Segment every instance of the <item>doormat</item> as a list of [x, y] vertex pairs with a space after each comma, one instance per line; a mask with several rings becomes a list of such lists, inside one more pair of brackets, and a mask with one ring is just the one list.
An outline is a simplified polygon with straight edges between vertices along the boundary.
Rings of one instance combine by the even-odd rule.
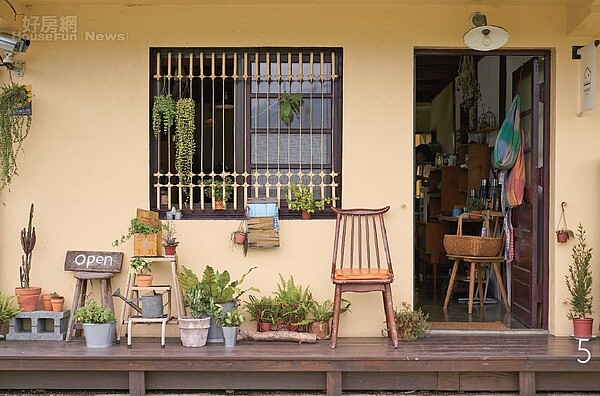
[[493, 322], [430, 322], [431, 330], [508, 330], [509, 328], [502, 323], [497, 321]]

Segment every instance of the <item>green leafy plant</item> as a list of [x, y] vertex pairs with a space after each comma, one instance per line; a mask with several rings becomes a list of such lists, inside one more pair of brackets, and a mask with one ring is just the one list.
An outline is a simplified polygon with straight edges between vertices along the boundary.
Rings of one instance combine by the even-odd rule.
[[152, 234], [157, 233], [161, 231], [162, 226], [155, 227], [147, 224], [140, 221], [136, 218], [132, 218], [130, 221], [130, 226], [127, 234], [120, 237], [120, 239], [114, 241], [112, 244], [115, 247], [125, 242], [129, 239], [135, 234], [142, 234], [145, 236]]
[[136, 257], [131, 260], [128, 272], [134, 274], [132, 273], [139, 274], [146, 274], [151, 272], [151, 269], [152, 261], [148, 259], [144, 259], [140, 257]]
[[280, 117], [287, 127], [291, 127], [290, 126], [294, 118], [294, 115], [299, 118], [299, 114], [302, 103], [302, 93], [289, 93], [285, 91], [278, 97], [278, 100]]
[[330, 204], [338, 198], [330, 197], [316, 201], [311, 190], [307, 185], [297, 184], [299, 185], [289, 185], [289, 191], [287, 200], [288, 208], [291, 210], [305, 211], [313, 214], [316, 210], [324, 210], [326, 204]]
[[168, 136], [169, 131], [174, 124], [176, 109], [176, 103], [170, 94], [166, 94], [162, 94], [154, 97], [152, 112], [152, 126], [155, 138], [158, 138], [161, 130]]
[[222, 311], [222, 306], [216, 302], [214, 298], [211, 296], [209, 291], [200, 284], [196, 284], [185, 291], [183, 303], [185, 307], [189, 309], [190, 315], [195, 319], [197, 319], [208, 316], [219, 317]]
[[176, 159], [175, 166], [179, 176], [180, 185], [187, 186], [191, 181], [191, 177], [193, 158], [195, 150], [195, 103], [193, 99], [189, 98], [179, 99], [176, 103], [175, 125], [176, 135]]
[[20, 235], [22, 248], [24, 252], [20, 268], [20, 282], [22, 288], [28, 288], [30, 285], [30, 276], [32, 253], [36, 243], [36, 236], [35, 229], [32, 225], [34, 210], [34, 204], [32, 203], [30, 207], [28, 226], [22, 229]]
[[239, 280], [231, 280], [231, 276], [227, 270], [220, 272], [215, 270], [209, 264], [205, 268], [201, 281], [198, 277], [190, 268], [183, 267], [178, 274], [179, 285], [184, 292], [194, 287], [199, 286], [203, 289], [218, 303], [227, 302], [238, 299], [247, 291], [258, 291], [258, 289], [252, 287], [247, 289], [241, 289], [240, 287], [246, 276], [257, 267], [250, 268]]
[[61, 297], [57, 292], [53, 292], [50, 294], [51, 298], [57, 298]]
[[430, 325], [427, 321], [429, 314], [424, 313], [420, 308], [416, 311], [412, 309], [411, 305], [406, 302], [402, 302], [403, 308], [396, 309], [394, 313], [395, 323], [398, 334], [398, 338], [408, 341], [415, 340], [426, 335], [430, 328]]
[[[323, 322], [332, 320], [334, 312], [334, 306], [332, 301], [329, 299], [320, 304], [315, 301], [309, 311], [313, 319], [318, 322]], [[350, 302], [342, 298], [342, 303], [340, 309], [341, 314], [345, 312], [350, 311]]]
[[3, 85], [0, 96], [0, 191], [10, 184], [13, 177], [18, 174], [18, 168], [16, 160], [21, 148], [22, 144], [29, 132], [31, 124], [31, 114], [23, 115], [22, 108], [28, 104], [28, 91], [24, 85], [14, 84], [9, 85]]
[[298, 326], [305, 325], [312, 322], [307, 316], [315, 302], [313, 299], [308, 286], [306, 288], [296, 283], [292, 275], [287, 280], [279, 273], [280, 282], [277, 286], [277, 290], [274, 292], [275, 298], [280, 306], [281, 319], [283, 323]]
[[245, 308], [252, 320], [262, 323], [276, 324], [280, 315], [280, 303], [272, 296], [268, 295], [257, 298], [253, 296], [249, 296], [249, 302], [245, 302]]
[[577, 242], [572, 249], [572, 255], [573, 261], [569, 266], [569, 275], [565, 276], [567, 287], [571, 295], [569, 301], [570, 305], [570, 309], [566, 316], [570, 319], [579, 318], [583, 318], [593, 313], [592, 308], [593, 298], [591, 289], [593, 280], [592, 275], [591, 263], [592, 255], [592, 248], [588, 247], [585, 234], [585, 230], [581, 224], [579, 224], [576, 236]]
[[221, 316], [219, 316], [217, 320], [217, 324], [222, 327], [239, 327], [246, 320], [240, 310], [236, 306], [232, 311], [226, 312]]
[[0, 324], [9, 322], [13, 318], [19, 315], [22, 309], [16, 308], [12, 305], [14, 304], [15, 296], [11, 295], [7, 295], [0, 292]]
[[74, 315], [75, 320], [79, 323], [85, 323], [96, 324], [109, 323], [115, 321], [115, 317], [114, 314], [110, 308], [104, 307], [98, 305], [95, 300], [89, 299], [85, 305], [77, 309]]
[[227, 202], [231, 197], [233, 193], [233, 179], [230, 177], [225, 177], [225, 182], [221, 179], [217, 179], [213, 178], [202, 182], [205, 186], [204, 193], [207, 198], [215, 198], [215, 201], [222, 201], [225, 208]]

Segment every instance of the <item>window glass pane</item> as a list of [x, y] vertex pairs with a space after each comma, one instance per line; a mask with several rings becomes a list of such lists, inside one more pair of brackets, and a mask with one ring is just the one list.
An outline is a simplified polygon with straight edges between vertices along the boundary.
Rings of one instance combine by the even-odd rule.
[[266, 134], [255, 134], [252, 138], [252, 150], [251, 152], [253, 164], [279, 164], [280, 166], [291, 165], [306, 165], [331, 164], [331, 137], [328, 133], [323, 135], [317, 134], [291, 134], [293, 135], [272, 133]]

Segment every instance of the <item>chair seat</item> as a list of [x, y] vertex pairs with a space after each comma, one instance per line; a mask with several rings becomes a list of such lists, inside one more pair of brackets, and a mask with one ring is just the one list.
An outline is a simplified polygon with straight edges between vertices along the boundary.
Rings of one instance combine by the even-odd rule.
[[334, 275], [334, 279], [339, 280], [354, 280], [358, 281], [363, 280], [391, 280], [392, 278], [389, 270], [387, 269], [371, 268], [373, 269], [365, 268], [344, 268], [342, 269], [337, 269]]

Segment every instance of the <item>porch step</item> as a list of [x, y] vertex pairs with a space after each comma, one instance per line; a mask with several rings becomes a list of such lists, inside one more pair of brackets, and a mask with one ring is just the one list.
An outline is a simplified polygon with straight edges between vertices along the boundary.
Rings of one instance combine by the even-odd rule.
[[9, 330], [6, 336], [6, 340], [64, 340], [66, 335], [70, 314], [70, 310], [64, 310], [59, 312], [40, 310], [29, 312], [22, 312], [16, 317], [10, 320], [9, 325]]

